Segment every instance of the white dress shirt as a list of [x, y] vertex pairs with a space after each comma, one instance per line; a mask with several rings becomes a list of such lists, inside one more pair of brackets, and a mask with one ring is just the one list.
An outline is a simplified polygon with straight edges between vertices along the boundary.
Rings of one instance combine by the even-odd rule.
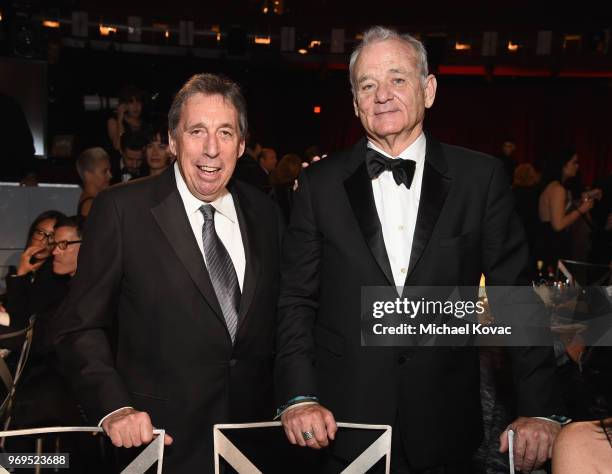
[[204, 217], [199, 209], [204, 204], [210, 204], [215, 208], [214, 221], [216, 233], [228, 252], [235, 269], [241, 292], [243, 289], [246, 261], [244, 247], [234, 202], [231, 193], [225, 189], [217, 199], [209, 203], [197, 199], [189, 190], [181, 174], [176, 162], [174, 168], [177, 187], [199, 248], [206, 264], [206, 256], [204, 252], [202, 230], [204, 222]]
[[[419, 137], [396, 158], [413, 160], [416, 164], [415, 173], [409, 190], [403, 184], [397, 185], [391, 171], [384, 171], [376, 178], [372, 180], [372, 186], [376, 208], [382, 228], [383, 237], [391, 268], [395, 285], [400, 286], [404, 285], [408, 270], [420, 199], [426, 147], [426, 137], [422, 132]], [[391, 156], [369, 141], [367, 146], [389, 158], [395, 158]]]

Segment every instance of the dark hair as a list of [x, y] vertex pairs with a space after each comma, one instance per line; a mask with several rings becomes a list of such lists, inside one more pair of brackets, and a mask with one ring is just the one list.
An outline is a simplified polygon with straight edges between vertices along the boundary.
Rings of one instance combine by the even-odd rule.
[[159, 135], [161, 143], [167, 145], [169, 144], [168, 133], [168, 128], [167, 124], [163, 123], [159, 123], [150, 128], [147, 135], [146, 143], [147, 145], [155, 141]]
[[144, 94], [142, 90], [132, 85], [126, 85], [121, 88], [118, 95], [119, 101], [121, 103], [129, 103], [132, 99], [136, 99], [138, 101], [142, 103], [144, 98]]
[[146, 146], [147, 142], [147, 138], [143, 132], [139, 131], [126, 131], [121, 135], [120, 142], [120, 147], [121, 151], [125, 151], [126, 149], [137, 150], [142, 150]]
[[30, 226], [28, 232], [27, 236], [26, 247], [29, 246], [30, 242], [35, 230], [41, 222], [48, 219], [52, 219], [56, 221], [67, 216], [61, 212], [56, 210], [47, 210], [37, 216]]
[[255, 137], [252, 133], [248, 132], [245, 141], [246, 148], [253, 150], [254, 150], [256, 146], [258, 143], [257, 137]]
[[54, 229], [57, 229], [61, 227], [70, 227], [75, 229], [79, 238], [83, 237], [82, 236], [82, 232], [85, 219], [81, 215], [68, 216], [63, 215], [59, 218], [58, 218], [54, 226]]
[[175, 96], [170, 108], [168, 115], [168, 125], [170, 132], [174, 136], [179, 123], [183, 106], [191, 96], [200, 93], [207, 96], [220, 95], [234, 106], [238, 114], [238, 121], [240, 137], [244, 139], [246, 137], [248, 129], [247, 110], [246, 102], [237, 83], [222, 75], [206, 73], [202, 73], [193, 76], [186, 82]]
[[545, 163], [542, 181], [542, 186], [544, 187], [554, 181], [559, 181], [563, 186], [563, 168], [572, 158], [576, 153], [575, 149], [571, 148], [566, 148], [551, 155], [549, 159]]

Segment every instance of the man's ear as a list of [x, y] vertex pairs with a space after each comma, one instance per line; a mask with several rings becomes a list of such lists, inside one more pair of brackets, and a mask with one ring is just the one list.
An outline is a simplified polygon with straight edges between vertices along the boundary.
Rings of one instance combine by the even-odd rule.
[[240, 143], [239, 146], [239, 152], [238, 157], [239, 159], [242, 155], [243, 156], [245, 149], [245, 139], [243, 138]]
[[353, 102], [354, 112], [357, 118], [358, 116], [359, 118], [359, 110], [356, 96], [353, 93]]
[[174, 138], [173, 133], [169, 131], [168, 134], [168, 140], [170, 152], [175, 156], [177, 156], [176, 147], [176, 142]]
[[434, 75], [429, 75], [426, 79], [424, 90], [424, 103], [426, 108], [430, 108], [433, 104], [435, 99], [437, 87], [437, 81]]

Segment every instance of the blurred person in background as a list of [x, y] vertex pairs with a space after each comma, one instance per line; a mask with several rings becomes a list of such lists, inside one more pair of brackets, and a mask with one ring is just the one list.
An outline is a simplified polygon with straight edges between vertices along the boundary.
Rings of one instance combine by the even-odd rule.
[[503, 164], [509, 179], [511, 183], [514, 176], [514, 172], [517, 166], [517, 163], [515, 155], [516, 149], [517, 148], [515, 138], [507, 137], [502, 143], [500, 150], [500, 154], [498, 157], [502, 162]]
[[166, 125], [154, 127], [148, 138], [148, 142], [145, 148], [145, 155], [146, 169], [145, 173], [152, 176], [161, 174], [173, 161], [173, 156], [169, 148], [168, 131]]
[[517, 166], [514, 172], [513, 184], [512, 188], [516, 203], [516, 211], [524, 226], [530, 251], [532, 261], [529, 268], [531, 270], [535, 269], [534, 247], [537, 239], [537, 234], [539, 227], [538, 205], [539, 189], [537, 185], [542, 177], [532, 164], [524, 163]]
[[54, 243], [54, 227], [57, 221], [65, 217], [63, 213], [53, 210], [42, 212], [33, 222], [28, 232], [25, 249], [20, 258], [19, 263], [14, 274], [7, 276], [6, 281], [6, 288], [5, 309], [9, 315], [11, 328], [19, 329], [26, 326], [30, 317], [55, 305], [64, 297], [68, 290], [67, 281], [64, 277], [54, 274], [51, 256], [52, 247]]
[[259, 165], [266, 173], [268, 176], [276, 168], [277, 164], [277, 154], [275, 150], [271, 148], [263, 148], [261, 153], [259, 157]]
[[569, 228], [590, 211], [597, 196], [596, 192], [584, 194], [578, 203], [574, 203], [571, 193], [566, 186], [567, 181], [575, 176], [579, 167], [578, 156], [574, 150], [566, 149], [556, 154], [547, 162], [542, 181], [542, 191], [539, 196], [538, 209], [540, 227], [535, 247], [536, 259], [543, 260], [547, 267], [556, 268], [558, 259], [570, 258], [572, 253], [572, 243]]
[[89, 213], [93, 201], [97, 194], [108, 187], [112, 178], [110, 159], [104, 148], [99, 147], [85, 149], [78, 157], [76, 163], [77, 171], [81, 179], [83, 185], [83, 189], [78, 203], [77, 212], [79, 216], [86, 217]]
[[302, 168], [302, 159], [296, 154], [286, 154], [281, 159], [276, 167], [270, 172], [270, 183], [272, 187], [272, 197], [278, 204], [285, 219], [285, 222], [289, 222], [289, 218], [293, 202], [293, 192], [294, 184]]
[[119, 94], [119, 105], [117, 109], [116, 116], [108, 119], [107, 126], [108, 137], [112, 145], [116, 150], [121, 151], [121, 138], [124, 133], [144, 130], [145, 126], [142, 118], [144, 94], [141, 90], [133, 86], [128, 85], [122, 88]]
[[122, 136], [120, 141], [121, 157], [118, 161], [115, 161], [111, 164], [111, 168], [113, 177], [112, 184], [129, 181], [142, 176], [143, 172], [145, 147], [147, 143], [147, 136], [142, 132], [125, 132]]

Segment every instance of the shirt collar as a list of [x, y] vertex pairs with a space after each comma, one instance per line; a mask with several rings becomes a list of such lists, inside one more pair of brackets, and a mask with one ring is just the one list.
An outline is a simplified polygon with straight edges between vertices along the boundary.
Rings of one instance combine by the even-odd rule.
[[[406, 159], [411, 159], [416, 161], [417, 165], [424, 161], [425, 157], [426, 145], [426, 140], [425, 135], [422, 131], [415, 141], [399, 154], [397, 158]], [[373, 143], [372, 141], [368, 140], [367, 146], [372, 149], [378, 152], [387, 157], [391, 158], [395, 158], [384, 151]]]
[[174, 170], [177, 187], [188, 216], [199, 212], [200, 207], [204, 204], [211, 204], [215, 210], [227, 218], [233, 223], [237, 223], [237, 216], [231, 193], [226, 189], [224, 189], [220, 196], [212, 202], [208, 203], [200, 200], [194, 196], [189, 190], [183, 178], [178, 166], [176, 161], [174, 165]]

